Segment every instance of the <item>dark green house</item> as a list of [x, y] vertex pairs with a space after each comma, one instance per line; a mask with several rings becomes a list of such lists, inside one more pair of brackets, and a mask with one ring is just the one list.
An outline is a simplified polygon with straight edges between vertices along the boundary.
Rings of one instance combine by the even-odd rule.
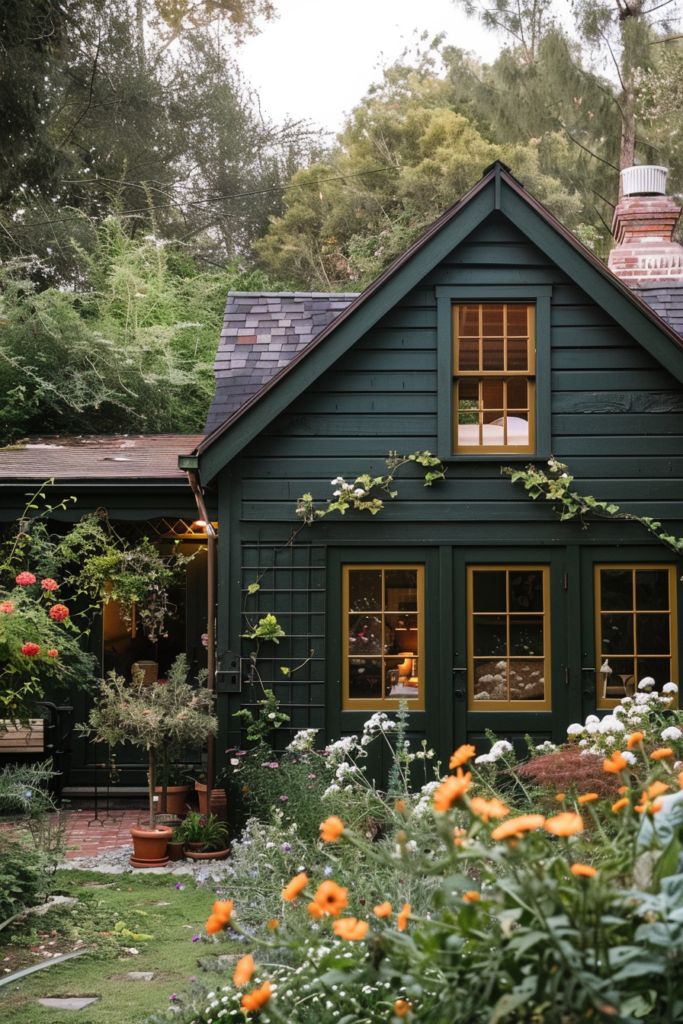
[[[229, 298], [217, 366], [217, 391], [205, 438], [181, 465], [194, 468], [218, 504], [217, 679], [225, 746], [240, 744], [239, 722], [230, 713], [259, 696], [259, 687], [247, 682], [251, 641], [241, 639], [265, 613], [274, 612], [287, 637], [260, 647], [258, 675], [276, 690], [294, 728], [317, 727], [327, 739], [358, 730], [370, 713], [410, 702], [412, 729], [444, 754], [466, 738], [486, 748], [485, 729], [510, 737], [563, 738], [568, 724], [597, 709], [609, 708], [643, 676], [653, 676], [659, 686], [678, 675], [680, 565], [642, 527], [629, 523], [561, 524], [548, 505], [534, 504], [500, 472], [501, 466], [545, 461], [552, 455], [569, 465], [582, 491], [665, 521], [673, 533], [683, 534], [683, 339], [683, 249], [670, 241], [679, 207], [662, 193], [660, 169], [650, 169], [657, 182], [627, 180], [615, 219], [613, 274], [544, 209], [502, 165], [496, 164], [362, 295], [234, 295]], [[382, 474], [387, 452], [436, 452], [447, 466], [446, 479], [426, 489], [416, 467], [376, 518], [361, 512], [326, 517], [292, 536], [297, 498], [307, 491], [320, 501], [361, 474]]]
[[[409, 702], [412, 734], [424, 737], [442, 756], [467, 738], [487, 750], [487, 728], [509, 738], [562, 739], [569, 723], [612, 706], [644, 676], [678, 681], [680, 567], [672, 553], [637, 524], [627, 522], [561, 523], [548, 504], [533, 503], [501, 473], [501, 467], [558, 459], [568, 464], [580, 491], [663, 521], [673, 535], [683, 533], [683, 249], [671, 240], [680, 209], [666, 194], [660, 168], [633, 168], [622, 173], [623, 195], [616, 210], [610, 270], [554, 219], [501, 164], [494, 164], [473, 188], [361, 294], [230, 294], [216, 364], [216, 394], [204, 437], [177, 447], [181, 469], [200, 487], [217, 522], [216, 681], [220, 719], [219, 754], [243, 741], [234, 711], [259, 700], [264, 686], [275, 688], [292, 730], [317, 727], [323, 740], [358, 731], [368, 715]], [[388, 453], [435, 452], [446, 466], [446, 478], [427, 489], [414, 463], [397, 480], [398, 495], [376, 516], [354, 511], [301, 526], [296, 501], [307, 492], [320, 504], [363, 474], [383, 475]], [[275, 615], [285, 635], [260, 645], [256, 667], [250, 657], [255, 642], [245, 637], [268, 612]], [[153, 482], [141, 488], [134, 516], [163, 515]], [[186, 485], [184, 504], [173, 487], [173, 514], [191, 520], [195, 501]], [[0, 483], [9, 486], [10, 453], [0, 464]]]

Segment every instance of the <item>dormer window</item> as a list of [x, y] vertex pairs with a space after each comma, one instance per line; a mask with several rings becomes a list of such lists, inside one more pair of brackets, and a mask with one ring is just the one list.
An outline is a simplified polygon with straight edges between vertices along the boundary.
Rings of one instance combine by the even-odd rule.
[[455, 453], [503, 452], [530, 453], [534, 451], [535, 390], [536, 355], [535, 351], [534, 306], [529, 303], [464, 303], [453, 305], [453, 391], [454, 429], [453, 448]]

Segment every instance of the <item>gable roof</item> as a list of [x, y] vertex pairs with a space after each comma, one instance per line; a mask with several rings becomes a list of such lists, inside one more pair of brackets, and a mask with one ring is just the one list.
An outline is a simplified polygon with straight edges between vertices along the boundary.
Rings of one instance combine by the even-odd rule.
[[55, 436], [32, 437], [0, 449], [0, 485], [9, 486], [28, 481], [39, 483], [49, 479], [69, 483], [103, 481], [134, 485], [152, 482], [157, 485], [187, 485], [186, 475], [178, 468], [178, 452], [200, 443], [204, 435], [111, 435]]
[[678, 283], [660, 282], [656, 284], [642, 284], [633, 289], [664, 320], [680, 335], [683, 336], [683, 282]]
[[618, 278], [537, 200], [528, 193], [505, 165], [498, 161], [487, 168], [479, 182], [436, 221], [372, 283], [264, 385], [206, 437], [189, 456], [181, 456], [179, 462], [186, 469], [197, 465], [206, 484], [278, 415], [339, 358], [464, 239], [493, 211], [500, 211], [541, 250], [679, 380], [683, 383], [683, 339], [652, 307]]
[[205, 430], [209, 433], [219, 427], [266, 384], [346, 308], [359, 293], [278, 292], [272, 293], [229, 292], [215, 365], [216, 390], [208, 415]]

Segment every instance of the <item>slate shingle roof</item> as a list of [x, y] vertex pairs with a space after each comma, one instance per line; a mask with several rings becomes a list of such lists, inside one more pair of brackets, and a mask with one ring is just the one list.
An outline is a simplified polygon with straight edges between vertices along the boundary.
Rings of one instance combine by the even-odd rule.
[[631, 289], [636, 293], [653, 308], [655, 312], [671, 326], [679, 335], [683, 336], [683, 281], [676, 283], [662, 282], [650, 285], [644, 285]]
[[219, 426], [262, 387], [303, 348], [338, 316], [356, 298], [357, 293], [288, 292], [267, 293], [229, 292], [215, 365], [216, 390], [205, 428], [207, 433]]

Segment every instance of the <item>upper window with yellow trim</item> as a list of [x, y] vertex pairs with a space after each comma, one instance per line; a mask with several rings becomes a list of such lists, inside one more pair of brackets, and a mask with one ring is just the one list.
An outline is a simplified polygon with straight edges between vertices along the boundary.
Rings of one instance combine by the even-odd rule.
[[453, 307], [453, 365], [454, 453], [504, 452], [529, 453], [534, 452], [535, 391], [536, 361], [534, 319], [535, 306], [529, 303], [457, 303]]
[[655, 680], [655, 687], [659, 692], [667, 681], [678, 681], [676, 595], [676, 572], [674, 566], [663, 564], [604, 564], [595, 566], [596, 659], [597, 705], [600, 709], [614, 707], [621, 699], [634, 693], [640, 680], [648, 676]]
[[424, 709], [424, 565], [363, 564], [343, 566], [343, 708], [347, 710], [388, 710], [397, 708], [401, 700], [408, 700], [412, 709]]
[[473, 711], [508, 710], [548, 710], [551, 706], [549, 573], [549, 566], [512, 565], [500, 566], [468, 566], [468, 669], [469, 709]]

